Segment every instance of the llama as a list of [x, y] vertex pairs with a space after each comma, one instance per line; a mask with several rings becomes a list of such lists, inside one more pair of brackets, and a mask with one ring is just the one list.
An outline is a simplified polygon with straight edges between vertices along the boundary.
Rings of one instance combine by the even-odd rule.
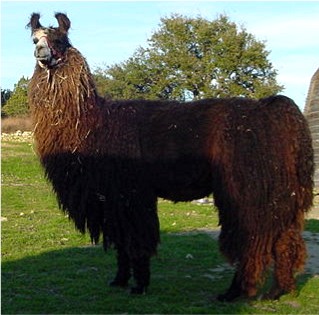
[[220, 249], [229, 262], [237, 268], [229, 289], [217, 298], [221, 301], [231, 301], [239, 297], [255, 297], [268, 269], [274, 264], [274, 284], [269, 293], [269, 298], [276, 298], [285, 293], [295, 290], [295, 272], [302, 270], [305, 262], [306, 250], [301, 234], [303, 229], [304, 215], [312, 206], [313, 172], [313, 153], [308, 126], [302, 114], [292, 100], [283, 96], [274, 96], [258, 100], [242, 98], [208, 99], [185, 103], [169, 101], [126, 100], [122, 101], [104, 99], [98, 95], [86, 59], [69, 43], [68, 32], [71, 23], [66, 14], [56, 13], [58, 27], [43, 27], [40, 23], [40, 14], [33, 13], [29, 22], [35, 47], [36, 66], [29, 87], [28, 97], [34, 120], [34, 135], [37, 151], [47, 178], [51, 182], [61, 208], [74, 222], [77, 229], [82, 233], [89, 231], [93, 243], [97, 243], [101, 234], [105, 250], [112, 246], [117, 252], [117, 273], [110, 286], [126, 287], [132, 275], [136, 283], [131, 289], [132, 294], [144, 294], [150, 283], [150, 259], [156, 252], [160, 238], [157, 208], [157, 196], [177, 202], [202, 198], [212, 193], [219, 212], [221, 231], [219, 239]]

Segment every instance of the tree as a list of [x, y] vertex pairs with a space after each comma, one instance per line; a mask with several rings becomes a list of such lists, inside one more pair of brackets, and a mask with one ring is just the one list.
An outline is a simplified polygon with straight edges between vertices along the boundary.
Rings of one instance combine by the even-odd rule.
[[27, 98], [27, 88], [29, 80], [26, 78], [22, 77], [14, 87], [14, 89], [11, 96], [3, 107], [2, 109], [2, 113], [6, 116], [22, 116], [28, 114], [29, 110], [29, 108]]
[[225, 15], [221, 15], [215, 20], [211, 21], [201, 18], [189, 18], [179, 15], [173, 15], [168, 18], [162, 18], [159, 29], [148, 39], [149, 46], [145, 48], [140, 47], [128, 61], [102, 69], [98, 69], [95, 73], [99, 92], [113, 98], [121, 98], [172, 99], [184, 101], [209, 97], [246, 96], [257, 98], [279, 93], [284, 88], [276, 82], [277, 72], [267, 58], [269, 53], [265, 48], [265, 43], [258, 41], [242, 27], [240, 28]]
[[12, 94], [12, 91], [8, 89], [1, 89], [1, 117], [4, 117], [5, 115], [2, 111], [3, 105], [4, 107], [6, 103], [10, 98]]
[[11, 96], [12, 95], [12, 91], [9, 89], [1, 89], [1, 106], [4, 106]]

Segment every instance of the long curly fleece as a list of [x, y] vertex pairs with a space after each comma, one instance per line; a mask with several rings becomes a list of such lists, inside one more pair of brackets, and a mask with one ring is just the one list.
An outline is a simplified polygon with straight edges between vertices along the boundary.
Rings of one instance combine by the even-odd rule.
[[35, 124], [34, 135], [39, 156], [47, 177], [51, 181], [61, 207], [67, 213], [81, 232], [89, 231], [93, 242], [97, 242], [102, 233], [105, 250], [112, 245], [118, 250], [118, 273], [113, 285], [126, 285], [132, 265], [134, 276], [142, 288], [149, 285], [149, 258], [155, 254], [159, 239], [159, 223], [157, 213], [157, 196], [175, 201], [187, 201], [213, 194], [219, 214], [221, 228], [220, 249], [237, 270], [229, 290], [218, 298], [229, 301], [241, 295], [255, 296], [269, 266], [274, 262], [275, 284], [270, 296], [275, 297], [295, 289], [294, 273], [303, 267], [306, 255], [305, 245], [301, 235], [303, 228], [304, 214], [312, 206], [313, 172], [313, 154], [310, 135], [306, 121], [293, 101], [283, 95], [256, 100], [242, 98], [210, 99], [186, 103], [138, 100], [116, 101], [104, 99], [98, 96], [88, 65], [80, 52], [71, 46], [66, 48], [63, 57], [63, 62], [50, 69], [44, 69], [37, 65], [29, 86], [29, 100]]

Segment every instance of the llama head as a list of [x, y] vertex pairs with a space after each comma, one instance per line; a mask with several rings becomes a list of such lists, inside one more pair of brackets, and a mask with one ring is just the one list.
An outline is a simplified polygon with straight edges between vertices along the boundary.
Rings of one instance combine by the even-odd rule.
[[66, 51], [71, 45], [68, 38], [68, 31], [70, 27], [71, 23], [66, 14], [60, 13], [56, 13], [55, 16], [58, 22], [58, 27], [43, 27], [40, 23], [40, 14], [34, 12], [31, 16], [29, 24], [26, 26], [31, 28], [32, 36], [35, 47], [34, 55], [40, 67], [48, 69], [52, 68], [60, 63], [63, 59], [64, 55]]

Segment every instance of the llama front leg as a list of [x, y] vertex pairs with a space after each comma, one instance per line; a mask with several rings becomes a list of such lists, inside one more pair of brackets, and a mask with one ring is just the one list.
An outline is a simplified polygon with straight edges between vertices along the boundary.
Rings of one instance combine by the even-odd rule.
[[131, 290], [132, 294], [145, 294], [150, 282], [150, 257], [156, 254], [157, 245], [160, 239], [159, 230], [159, 223], [156, 205], [156, 196], [149, 190], [149, 186], [144, 188], [145, 183], [140, 183], [141, 180], [137, 175], [134, 179], [134, 185], [130, 182], [125, 182], [126, 186], [118, 190], [122, 192], [119, 196], [118, 206], [114, 215], [116, 219], [117, 233], [115, 233], [119, 241], [115, 245], [118, 250], [118, 271], [114, 280], [110, 285], [117, 286], [126, 286], [130, 277], [132, 272], [135, 281], [135, 285]]
[[150, 256], [144, 255], [137, 258], [132, 259], [133, 274], [136, 284], [135, 286], [131, 288], [131, 294], [145, 294], [150, 283]]
[[130, 214], [131, 230], [134, 231], [131, 235], [131, 241], [129, 249], [131, 256], [131, 266], [135, 282], [135, 286], [131, 288], [131, 294], [145, 294], [150, 283], [150, 263], [151, 257], [155, 255], [157, 250], [157, 246], [160, 240], [159, 223], [157, 212], [156, 201], [157, 203], [156, 196], [149, 190], [149, 186], [139, 192], [136, 188], [136, 194], [131, 200], [131, 209]]
[[118, 268], [117, 273], [113, 281], [110, 282], [110, 286], [115, 287], [122, 287], [124, 288], [128, 286], [128, 282], [131, 277], [131, 270], [133, 273], [134, 279], [136, 283], [134, 287], [131, 288], [131, 294], [145, 294], [150, 283], [150, 257], [145, 255], [137, 258], [130, 259], [129, 255], [123, 251], [119, 250], [118, 252], [117, 259]]
[[113, 281], [110, 282], [110, 286], [115, 287], [126, 287], [128, 286], [128, 282], [131, 276], [131, 265], [129, 256], [126, 252], [122, 250], [118, 250], [117, 257], [117, 266], [118, 268], [117, 273]]

